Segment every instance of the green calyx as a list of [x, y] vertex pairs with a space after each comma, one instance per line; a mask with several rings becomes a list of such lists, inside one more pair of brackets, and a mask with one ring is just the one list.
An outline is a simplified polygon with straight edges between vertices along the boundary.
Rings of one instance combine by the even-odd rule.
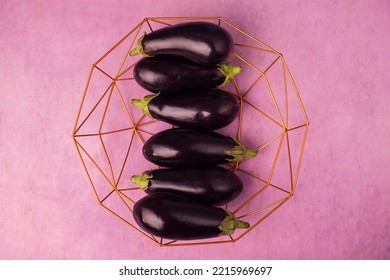
[[160, 94], [151, 94], [153, 95], [148, 95], [144, 97], [141, 99], [132, 99], [131, 103], [136, 106], [140, 107], [143, 113], [147, 116], [153, 119], [153, 117], [150, 113], [148, 106], [149, 102], [154, 98], [158, 96]]
[[139, 188], [145, 191], [149, 186], [149, 178], [150, 180], [153, 176], [148, 174], [145, 172], [140, 175], [135, 175], [131, 177], [131, 181], [136, 184]]
[[237, 219], [234, 214], [226, 209], [224, 209], [227, 214], [226, 218], [224, 219], [218, 227], [221, 231], [221, 235], [230, 235], [234, 233], [235, 229], [240, 228], [241, 228], [245, 229], [250, 227], [250, 225], [248, 222], [242, 221]]
[[245, 158], [251, 158], [256, 156], [257, 155], [257, 151], [250, 150], [245, 148], [243, 144], [237, 139], [233, 137], [231, 137], [237, 144], [237, 146], [236, 146], [231, 149], [227, 151], [225, 151], [225, 153], [233, 158], [226, 159], [230, 162], [239, 162]]
[[137, 43], [136, 47], [132, 50], [129, 53], [130, 56], [135, 56], [141, 54], [145, 57], [149, 57], [151, 55], [149, 55], [144, 52], [143, 41], [144, 38], [146, 34], [146, 31], [140, 38]]
[[231, 65], [227, 62], [223, 63], [218, 65], [218, 69], [222, 72], [225, 77], [225, 78], [224, 82], [220, 85], [219, 85], [220, 87], [228, 84], [232, 79], [235, 75], [239, 74], [242, 70], [243, 69], [239, 66], [233, 66]]

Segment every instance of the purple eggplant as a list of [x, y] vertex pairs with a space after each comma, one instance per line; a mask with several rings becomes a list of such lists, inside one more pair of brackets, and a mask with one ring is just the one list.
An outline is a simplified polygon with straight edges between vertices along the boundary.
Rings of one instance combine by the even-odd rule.
[[166, 192], [191, 199], [203, 203], [214, 205], [222, 205], [236, 198], [241, 192], [243, 188], [242, 180], [238, 176], [226, 169], [218, 166], [209, 166], [211, 167], [160, 169], [155, 169], [146, 171], [139, 175], [132, 176], [131, 180], [147, 193], [149, 194]]
[[212, 90], [184, 93], [173, 94], [167, 93], [163, 93], [145, 96], [143, 99], [133, 99], [131, 103], [142, 108], [143, 113], [152, 118], [166, 122], [180, 127], [184, 127], [204, 129], [215, 130], [229, 125], [237, 116], [239, 112], [239, 103], [235, 96], [228, 92], [217, 89]]
[[190, 240], [217, 237], [223, 235], [232, 235], [237, 228], [249, 228], [249, 223], [237, 219], [234, 214], [224, 209], [190, 200], [182, 197], [164, 193], [159, 193], [145, 196], [135, 203], [133, 210], [133, 216], [137, 224], [144, 230], [152, 235], [173, 240]]
[[160, 166], [169, 167], [191, 167], [198, 166], [215, 165], [232, 162], [238, 162], [246, 158], [257, 156], [257, 151], [247, 150], [240, 141], [230, 136], [225, 136], [212, 131], [182, 128], [174, 128], [159, 132], [148, 139], [143, 146], [143, 154], [146, 159]]
[[237, 66], [233, 66], [227, 63], [224, 63], [216, 65], [201, 65], [180, 57], [163, 55], [165, 56], [147, 57], [142, 59], [136, 63], [133, 70], [133, 74], [136, 81], [140, 86], [152, 92], [170, 91], [171, 92], [195, 91], [201, 89], [209, 89], [223, 86], [229, 83], [233, 77], [235, 75], [241, 72], [241, 67]]
[[227, 59], [233, 50], [233, 41], [231, 35], [222, 27], [212, 23], [206, 22], [189, 22], [166, 27], [147, 34], [140, 38], [136, 47], [130, 53], [131, 57], [142, 53], [144, 56], [167, 55], [165, 54], [182, 56], [201, 64], [218, 64]]

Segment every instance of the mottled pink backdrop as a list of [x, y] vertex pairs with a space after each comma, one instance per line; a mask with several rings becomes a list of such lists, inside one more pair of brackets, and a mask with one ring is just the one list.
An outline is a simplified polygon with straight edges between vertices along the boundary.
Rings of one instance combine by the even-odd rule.
[[[390, 158], [389, 140], [390, 68], [390, 4], [385, 1], [215, 1], [5, 1], [0, 2], [0, 144], [0, 259], [390, 259], [390, 196], [389, 192]], [[310, 128], [295, 196], [246, 236], [235, 244], [188, 247], [160, 248], [102, 209], [97, 202], [77, 154], [71, 135], [75, 119], [91, 65], [143, 18], [151, 16], [221, 16], [282, 53], [292, 71], [310, 120]]]

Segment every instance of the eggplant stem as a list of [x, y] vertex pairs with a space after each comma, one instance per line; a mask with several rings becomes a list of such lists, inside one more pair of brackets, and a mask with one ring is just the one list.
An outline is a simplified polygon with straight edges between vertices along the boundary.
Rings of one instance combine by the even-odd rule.
[[221, 235], [230, 235], [234, 233], [235, 229], [239, 228], [243, 228], [243, 229], [251, 227], [249, 226], [251, 225], [247, 222], [243, 221], [237, 219], [234, 214], [226, 209], [223, 210], [227, 213], [227, 214], [226, 218], [222, 221], [218, 228], [221, 230]]
[[227, 85], [232, 79], [235, 75], [239, 74], [242, 70], [243, 69], [239, 66], [233, 66], [231, 65], [227, 62], [217, 65], [220, 67], [218, 69], [222, 72], [225, 77], [225, 79], [224, 81], [219, 87]]
[[153, 119], [154, 119], [152, 115], [151, 115], [149, 110], [148, 105], [151, 100], [159, 95], [159, 93], [156, 94], [148, 95], [144, 97], [141, 99], [132, 99], [131, 103], [136, 106], [140, 107], [143, 113], [147, 116]]
[[140, 175], [134, 175], [131, 177], [131, 181], [136, 184], [139, 188], [145, 191], [149, 186], [150, 182], [149, 179], [153, 178], [153, 176], [145, 172]]
[[251, 158], [256, 156], [257, 155], [257, 151], [250, 150], [245, 148], [243, 144], [237, 139], [233, 137], [231, 137], [237, 144], [237, 146], [236, 146], [231, 149], [227, 151], [225, 151], [225, 153], [234, 158], [228, 158], [227, 160], [230, 162], [239, 162], [245, 158]]
[[144, 51], [143, 44], [143, 40], [146, 34], [146, 32], [144, 32], [143, 36], [140, 37], [135, 48], [129, 52], [130, 57], [131, 56], [135, 56], [141, 54], [145, 57], [150, 57], [150, 55], [146, 54]]

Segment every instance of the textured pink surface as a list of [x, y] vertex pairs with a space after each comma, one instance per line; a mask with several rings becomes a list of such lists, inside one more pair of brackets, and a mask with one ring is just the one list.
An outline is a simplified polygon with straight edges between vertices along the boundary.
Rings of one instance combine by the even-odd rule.
[[[388, 77], [390, 62], [389, 5], [387, 1], [343, 1], [337, 4], [326, 1], [242, 1], [238, 4], [233, 1], [164, 1], [164, 5], [145, 0], [141, 1], [30, 1], [2, 1], [0, 5], [0, 82], [0, 214], [0, 259], [390, 259], [390, 196], [388, 179], [390, 172], [388, 140], [390, 136], [389, 117], [390, 85]], [[235, 244], [170, 248], [160, 248], [102, 209], [97, 203], [76, 152], [71, 136], [75, 118], [91, 64], [145, 17], [150, 16], [221, 16], [283, 53], [298, 86], [310, 120], [310, 129], [303, 160], [296, 195], [252, 232]]]

